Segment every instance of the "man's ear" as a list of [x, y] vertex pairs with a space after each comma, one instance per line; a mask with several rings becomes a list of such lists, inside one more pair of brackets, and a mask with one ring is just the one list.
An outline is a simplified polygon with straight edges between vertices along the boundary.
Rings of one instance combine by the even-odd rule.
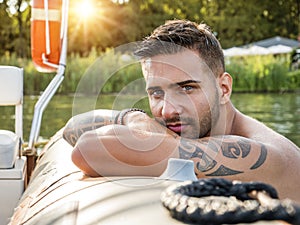
[[221, 104], [226, 104], [229, 100], [230, 102], [230, 98], [232, 90], [232, 78], [230, 74], [226, 72], [224, 72], [224, 73], [220, 75], [218, 79], [219, 83], [219, 85], [221, 92], [221, 98], [220, 100]]

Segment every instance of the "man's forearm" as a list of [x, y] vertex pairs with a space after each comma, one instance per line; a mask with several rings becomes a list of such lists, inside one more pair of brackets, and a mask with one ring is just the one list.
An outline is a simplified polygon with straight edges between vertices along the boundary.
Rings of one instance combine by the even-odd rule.
[[73, 146], [75, 145], [78, 139], [84, 132], [92, 130], [99, 128], [103, 126], [109, 125], [114, 123], [114, 120], [119, 111], [111, 110], [94, 110], [81, 114], [77, 115], [71, 118], [66, 125], [63, 132], [63, 138], [69, 143]]

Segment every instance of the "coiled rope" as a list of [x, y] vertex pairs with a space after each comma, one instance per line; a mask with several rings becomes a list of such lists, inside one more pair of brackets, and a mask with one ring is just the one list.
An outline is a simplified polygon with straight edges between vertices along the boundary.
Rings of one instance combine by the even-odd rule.
[[279, 201], [276, 190], [271, 186], [267, 184], [259, 182], [255, 182], [243, 183], [235, 181], [231, 181], [220, 178], [214, 178], [212, 179], [200, 179], [197, 181], [182, 182], [169, 187], [162, 193], [161, 198], [163, 206], [169, 210], [172, 217], [184, 222], [198, 224], [212, 225], [223, 224], [248, 223], [255, 222], [261, 220], [282, 220], [295, 225], [300, 225], [300, 207], [288, 199]]

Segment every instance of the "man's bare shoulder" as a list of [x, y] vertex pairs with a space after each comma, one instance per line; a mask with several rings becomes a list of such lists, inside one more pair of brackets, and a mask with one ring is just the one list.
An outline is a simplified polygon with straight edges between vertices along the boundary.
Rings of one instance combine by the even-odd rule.
[[297, 149], [300, 151], [299, 147], [298, 147], [288, 139], [282, 135], [267, 126], [267, 125], [260, 121], [244, 114], [240, 112], [237, 112], [236, 115], [233, 125], [232, 132], [231, 134], [245, 137], [277, 148], [286, 148]]

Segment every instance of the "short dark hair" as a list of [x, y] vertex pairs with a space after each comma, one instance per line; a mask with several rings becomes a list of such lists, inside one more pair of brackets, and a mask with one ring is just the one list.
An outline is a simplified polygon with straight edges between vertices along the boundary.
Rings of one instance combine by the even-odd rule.
[[222, 74], [225, 70], [224, 56], [222, 48], [219, 42], [215, 36], [212, 32], [209, 26], [203, 23], [199, 24], [186, 20], [171, 20], [162, 25], [155, 29], [151, 35], [143, 40], [138, 46], [137, 50], [135, 51], [135, 55], [142, 59], [151, 57], [162, 54], [173, 54], [184, 50], [185, 49], [196, 50], [199, 54], [199, 55], [205, 62], [216, 76]]

